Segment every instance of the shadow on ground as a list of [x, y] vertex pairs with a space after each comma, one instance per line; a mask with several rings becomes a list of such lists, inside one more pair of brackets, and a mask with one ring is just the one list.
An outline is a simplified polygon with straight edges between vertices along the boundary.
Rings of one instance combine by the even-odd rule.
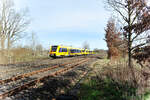
[[[55, 79], [57, 78], [53, 79], [50, 79], [46, 81], [43, 83], [42, 84], [39, 88], [33, 88], [28, 91], [24, 91], [24, 94], [20, 97], [16, 99], [15, 97], [15, 100], [52, 100], [52, 98], [58, 98], [55, 100], [68, 100], [68, 99], [63, 99], [67, 97], [68, 98], [69, 98], [69, 100], [78, 100], [73, 98], [77, 98], [76, 97], [71, 95], [66, 95], [65, 93], [65, 95], [62, 93], [62, 96], [61, 93], [63, 89], [66, 89], [71, 87], [70, 84], [71, 84], [70, 80], [59, 78]], [[71, 97], [72, 99], [70, 99]]]
[[[22, 97], [17, 98], [17, 97], [13, 100], [52, 100], [54, 98], [57, 100], [78, 100], [78, 98], [76, 96], [68, 94], [63, 94], [72, 87], [72, 83], [71, 80], [73, 80], [77, 78], [78, 78], [78, 73], [74, 72], [76, 71], [70, 71], [72, 72], [68, 72], [63, 75], [59, 77], [55, 77], [53, 78], [51, 77], [40, 84], [36, 87], [29, 90], [24, 91], [21, 96]], [[64, 78], [65, 77], [67, 78]]]

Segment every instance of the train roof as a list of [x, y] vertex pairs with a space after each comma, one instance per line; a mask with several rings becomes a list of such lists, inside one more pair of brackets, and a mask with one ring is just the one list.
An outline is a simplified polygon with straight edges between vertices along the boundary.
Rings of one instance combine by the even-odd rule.
[[51, 47], [53, 46], [57, 46], [65, 48], [73, 49], [77, 49], [82, 50], [90, 51], [90, 50], [82, 48], [77, 48], [69, 46], [57, 45], [53, 45]]

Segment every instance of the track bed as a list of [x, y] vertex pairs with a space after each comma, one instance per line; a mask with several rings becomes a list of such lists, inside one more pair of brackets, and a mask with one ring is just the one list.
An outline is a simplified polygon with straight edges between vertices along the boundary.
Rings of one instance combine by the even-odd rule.
[[[41, 86], [45, 85], [45, 82], [52, 80], [56, 80], [59, 78], [57, 77], [65, 78], [65, 74], [66, 75], [72, 79], [75, 80], [78, 78], [74, 76], [79, 76], [77, 74], [81, 73], [80, 74], [86, 71], [86, 68], [84, 68], [83, 64], [86, 64], [90, 62], [96, 58], [84, 57], [76, 57], [72, 58], [68, 58], [58, 59], [52, 60], [46, 59], [40, 62], [33, 66], [24, 66], [24, 65], [19, 67], [19, 66], [12, 65], [8, 66], [2, 66], [5, 70], [0, 71], [0, 73], [8, 73], [5, 75], [2, 74], [0, 82], [0, 96], [1, 100], [3, 98], [9, 97], [16, 100], [16, 96], [18, 100], [23, 100], [24, 96], [22, 97], [20, 90], [21, 91], [26, 90], [28, 91], [26, 95], [29, 95], [28, 98], [30, 100], [29, 90], [33, 92], [34, 88], [38, 89], [40, 84]], [[52, 93], [48, 95], [50, 96], [52, 95], [54, 96], [60, 93]], [[73, 72], [71, 71], [77, 71], [76, 74]], [[76, 70], [77, 68], [78, 70], [78, 71]], [[30, 99], [33, 100], [33, 99], [34, 98]], [[53, 84], [55, 83], [50, 83]], [[20, 95], [19, 97], [17, 96]], [[69, 73], [71, 74], [68, 74]], [[42, 84], [44, 85], [41, 85]], [[63, 90], [63, 87], [62, 88]], [[23, 99], [20, 99], [21, 98]]]

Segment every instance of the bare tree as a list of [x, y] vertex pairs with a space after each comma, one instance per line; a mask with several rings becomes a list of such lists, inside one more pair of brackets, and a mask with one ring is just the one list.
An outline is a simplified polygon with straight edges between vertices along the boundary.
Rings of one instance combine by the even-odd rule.
[[147, 0], [106, 0], [107, 5], [113, 9], [117, 14], [121, 20], [124, 24], [122, 24], [122, 27], [124, 35], [125, 40], [129, 43], [127, 44], [128, 48], [128, 65], [131, 70], [134, 80], [133, 80], [135, 84], [137, 83], [133, 69], [132, 63], [132, 59], [133, 51], [137, 48], [143, 46], [147, 44], [146, 40], [147, 32], [150, 28], [150, 7], [148, 7], [147, 2]]
[[[143, 46], [147, 44], [146, 39], [147, 38], [146, 31], [148, 31], [150, 28], [150, 17], [149, 13], [150, 11], [150, 7], [148, 7], [147, 2], [146, 0], [106, 0], [107, 4], [119, 15], [120, 15], [121, 20], [124, 24], [122, 25], [124, 33], [124, 36], [125, 38], [128, 42], [128, 49], [129, 67], [132, 67], [132, 63], [131, 65], [132, 59], [132, 54], [133, 50], [141, 46]], [[143, 42], [139, 42], [138, 39], [141, 41]]]
[[39, 45], [36, 45], [36, 50], [37, 54], [42, 55], [43, 47], [41, 44], [37, 44]]
[[31, 35], [31, 49], [34, 50], [36, 49], [36, 40], [37, 42], [36, 37], [36, 33], [32, 32]]
[[13, 1], [11, 0], [1, 0], [0, 3], [1, 4], [0, 7], [0, 30], [1, 28], [0, 34], [1, 44], [1, 48], [3, 49], [5, 48], [5, 44], [7, 44], [6, 46], [8, 50], [10, 49], [11, 45], [23, 36], [22, 32], [23, 33], [27, 28], [27, 25], [28, 27], [30, 21], [29, 20], [27, 16], [26, 15], [26, 11], [17, 12], [14, 7]]
[[85, 49], [89, 49], [90, 48], [88, 43], [87, 42], [86, 40], [83, 44], [83, 48]]
[[30, 38], [31, 38], [30, 41], [31, 42], [30, 45], [31, 43], [30, 48], [32, 50], [32, 54], [34, 58], [35, 57], [36, 45], [38, 41], [37, 40], [37, 36], [35, 32], [32, 32]]

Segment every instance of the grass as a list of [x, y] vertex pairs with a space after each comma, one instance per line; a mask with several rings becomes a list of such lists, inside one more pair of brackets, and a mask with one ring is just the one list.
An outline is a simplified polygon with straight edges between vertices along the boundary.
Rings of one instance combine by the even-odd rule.
[[150, 92], [146, 92], [144, 95], [144, 100], [150, 100]]
[[[109, 65], [109, 67], [107, 63], [109, 62], [109, 61], [105, 59], [104, 61], [102, 60], [99, 62], [95, 62], [95, 64], [93, 64], [94, 69], [93, 70], [81, 85], [79, 96], [80, 100], [150, 100], [150, 93], [149, 91], [145, 93], [146, 92], [142, 92], [142, 94], [138, 94], [139, 88], [139, 86], [134, 84], [132, 80], [133, 79], [131, 75], [130, 70], [129, 71], [128, 67], [122, 68], [124, 67], [120, 64], [116, 66], [115, 64], [113, 65]], [[141, 74], [139, 73], [136, 74], [140, 76], [136, 77], [139, 79], [144, 77], [140, 77]], [[146, 87], [141, 87], [144, 89], [146, 89]]]
[[81, 100], [130, 100], [133, 96], [134, 95], [136, 94], [136, 88], [133, 86], [126, 83], [124, 84], [122, 84], [115, 82], [111, 79], [107, 78], [107, 79], [99, 81], [99, 79], [95, 80], [96, 79], [89, 80], [89, 82], [87, 83], [83, 83], [81, 86], [81, 88], [79, 96]]
[[2, 51], [4, 52], [0, 51], [0, 64], [6, 64], [20, 62], [24, 62], [33, 61], [39, 59], [48, 58], [48, 52], [46, 51], [36, 52], [38, 51], [33, 51], [32, 49], [22, 48], [15, 48], [17, 49], [13, 49], [9, 51], [9, 54], [7, 50]]
[[[81, 100], [99, 100], [100, 97], [99, 97], [101, 93], [99, 92], [101, 91], [97, 90], [95, 85], [97, 85], [92, 81], [91, 80], [92, 84], [91, 86], [90, 83], [91, 85], [90, 81], [89, 83], [82, 84], [81, 91], [80, 89], [81, 93], [80, 91], [80, 96], [79, 96]], [[93, 83], [94, 83], [95, 84], [93, 84]]]

